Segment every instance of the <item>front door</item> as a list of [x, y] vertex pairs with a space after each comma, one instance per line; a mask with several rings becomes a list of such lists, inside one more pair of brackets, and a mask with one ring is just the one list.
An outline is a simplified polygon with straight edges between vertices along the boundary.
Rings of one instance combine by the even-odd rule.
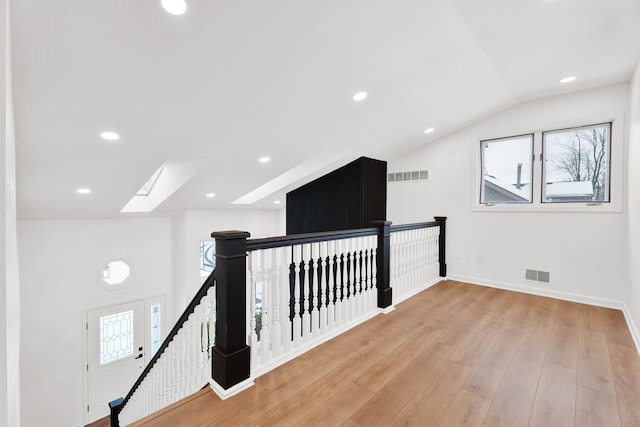
[[145, 365], [144, 349], [145, 335], [144, 331], [145, 325], [145, 301], [137, 301], [129, 303], [93, 310], [87, 312], [87, 372], [88, 420], [91, 422], [109, 415], [108, 403], [113, 400], [124, 396], [132, 386], [143, 370]]

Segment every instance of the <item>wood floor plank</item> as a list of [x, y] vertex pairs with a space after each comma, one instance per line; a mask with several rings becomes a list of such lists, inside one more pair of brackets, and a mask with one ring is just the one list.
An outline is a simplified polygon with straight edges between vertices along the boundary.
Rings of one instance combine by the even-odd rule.
[[[356, 357], [348, 360], [316, 381], [310, 384], [277, 405], [271, 410], [249, 420], [260, 425], [272, 425], [277, 424], [283, 426], [296, 425], [306, 413], [313, 412], [316, 408], [320, 408], [337, 393], [346, 396], [342, 389], [350, 386], [353, 380], [360, 375], [368, 367], [377, 363], [379, 359], [366, 353], [362, 353]], [[270, 398], [265, 394], [265, 399]]]
[[521, 340], [522, 336], [521, 332], [502, 327], [497, 333], [480, 360], [476, 365], [471, 373], [462, 386], [468, 390], [492, 400], [508, 368], [512, 358]]
[[582, 304], [577, 303], [563, 300], [559, 300], [556, 311], [555, 324], [559, 326], [572, 327], [578, 328], [580, 324], [580, 308]]
[[414, 426], [418, 427], [423, 426], [436, 425], [437, 421], [444, 412], [458, 391], [463, 382], [471, 371], [471, 368], [451, 361], [446, 361], [433, 380], [420, 393], [416, 393], [412, 399], [396, 417], [392, 420], [391, 425], [396, 426]]
[[580, 328], [588, 330], [594, 332], [599, 332], [604, 333], [604, 323], [601, 309], [598, 307], [582, 304], [580, 308]]
[[491, 315], [486, 315], [481, 318], [482, 320], [473, 328], [465, 339], [461, 341], [452, 355], [451, 354], [450, 360], [472, 367], [476, 365], [504, 322], [504, 318]]
[[503, 290], [498, 290], [499, 292], [496, 296], [492, 302], [491, 307], [491, 312], [493, 316], [505, 319], [513, 306], [513, 301], [517, 298], [517, 293]]
[[491, 400], [468, 390], [461, 388], [451, 403], [438, 421], [436, 425], [443, 427], [452, 426], [481, 426], [484, 417], [490, 405]]
[[518, 349], [484, 420], [484, 424], [496, 427], [510, 427], [527, 426], [534, 402], [540, 376], [545, 358], [545, 351], [539, 348], [523, 342]]
[[350, 418], [363, 426], [387, 426], [404, 408], [410, 402], [414, 395], [435, 377], [441, 365], [447, 360], [453, 349], [443, 344], [436, 343], [427, 352], [415, 358], [411, 366], [407, 367], [383, 387]]
[[634, 349], [625, 346], [621, 346], [614, 344], [610, 344], [609, 348], [614, 375], [616, 393], [621, 419], [622, 421], [640, 426], [640, 357]]
[[579, 333], [578, 342], [578, 351], [577, 384], [608, 394], [615, 395], [615, 389], [611, 365], [606, 338], [603, 332], [594, 332], [590, 329], [585, 329], [581, 328]]
[[576, 381], [576, 370], [569, 368], [550, 362], [545, 362], [539, 383], [529, 425], [533, 427], [564, 426], [573, 426], [575, 419]]
[[552, 331], [546, 355], [546, 360], [552, 362], [571, 368], [577, 368], [578, 344], [578, 326], [566, 326], [566, 322], [560, 322], [556, 322]]
[[408, 338], [404, 340], [392, 351], [393, 357], [383, 358], [380, 362], [375, 364], [356, 380], [357, 384], [375, 393], [381, 389], [388, 381], [394, 377], [409, 364], [413, 361], [416, 356], [423, 352], [426, 348], [435, 344], [440, 332], [428, 326], [417, 331]]
[[528, 327], [523, 339], [524, 342], [540, 348], [546, 348], [550, 339], [553, 327], [554, 319], [558, 301], [548, 298], [539, 301], [539, 306], [534, 307], [527, 319]]
[[602, 308], [604, 326], [607, 340], [610, 344], [615, 344], [632, 348], [635, 348], [635, 344], [629, 330], [625, 317], [621, 310], [610, 309]]
[[[354, 383], [350, 383], [340, 393], [336, 393], [330, 399], [326, 401], [315, 410], [304, 416], [303, 424], [310, 426], [324, 426], [331, 427], [345, 423], [354, 413], [372, 397], [374, 393]], [[279, 421], [277, 425], [282, 425]]]
[[442, 327], [442, 332], [438, 338], [438, 342], [453, 346], [457, 346], [467, 338], [473, 331], [468, 325], [483, 318], [487, 310], [480, 305], [473, 305], [476, 303], [473, 303], [466, 307], [455, 307], [456, 311], [460, 313], [446, 325]]
[[428, 325], [438, 328], [442, 328], [459, 312], [452, 308], [456, 307], [460, 308], [461, 305], [465, 305], [469, 298], [468, 294], [473, 287], [466, 287], [462, 284], [458, 282], [453, 282], [449, 284], [451, 296], [429, 310], [425, 310], [421, 315]]
[[620, 426], [620, 420], [616, 397], [584, 387], [578, 385], [576, 399], [576, 426], [587, 427], [599, 427], [604, 426], [615, 427]]

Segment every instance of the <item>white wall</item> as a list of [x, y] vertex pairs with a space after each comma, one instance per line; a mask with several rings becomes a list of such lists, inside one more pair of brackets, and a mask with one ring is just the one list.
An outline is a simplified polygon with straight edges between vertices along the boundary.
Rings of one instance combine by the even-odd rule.
[[200, 260], [199, 249], [201, 241], [213, 240], [210, 236], [213, 231], [237, 230], [250, 232], [252, 237], [269, 237], [283, 234], [280, 223], [278, 210], [224, 209], [215, 210], [189, 210], [173, 218], [175, 231], [181, 230], [180, 241], [176, 247], [181, 252], [176, 252], [175, 265], [175, 270], [182, 274], [175, 277], [175, 317], [179, 316], [202, 284], [204, 279], [200, 277], [199, 270]]
[[[396, 224], [427, 220], [436, 215], [448, 216], [447, 259], [449, 276], [476, 282], [540, 292], [612, 306], [628, 297], [628, 275], [626, 234], [627, 226], [626, 213], [481, 212], [472, 211], [476, 153], [474, 140], [487, 134], [509, 136], [516, 132], [535, 130], [566, 121], [589, 119], [629, 108], [629, 84], [612, 86], [520, 104], [416, 150], [389, 161], [389, 172], [429, 169], [429, 182], [403, 183], [390, 183], [388, 194], [388, 218]], [[524, 280], [525, 268], [549, 271], [551, 275], [551, 286], [542, 286]], [[459, 102], [465, 102], [462, 93]]]
[[[22, 371], [22, 425], [26, 427], [66, 427], [83, 425], [84, 406], [83, 401], [83, 359], [84, 351], [82, 318], [85, 310], [164, 294], [171, 298], [173, 270], [172, 220], [168, 218], [141, 219], [56, 221], [19, 221], [18, 227], [22, 300]], [[98, 269], [110, 260], [123, 257], [133, 266], [134, 280], [126, 289], [109, 291], [97, 284]]]
[[0, 160], [3, 170], [0, 181], [2, 202], [0, 202], [2, 246], [0, 257], [2, 261], [0, 293], [0, 426], [20, 426], [20, 285], [18, 265], [16, 218], [15, 135], [13, 112], [11, 62], [10, 11], [8, 1], [0, 1], [0, 22], [4, 23], [4, 30], [0, 36], [0, 55], [3, 59], [0, 75], [1, 86], [0, 99], [4, 100], [0, 112], [1, 155]]
[[[6, 137], [5, 133], [6, 111], [6, 102], [0, 102], [0, 164], [3, 168], [0, 174], [0, 225], [0, 273], [0, 427], [6, 427], [7, 425], [7, 403], [7, 334], [7, 317], [6, 308], [7, 304], [6, 295], [6, 287], [7, 283], [6, 272], [6, 228], [4, 224], [6, 223], [6, 174], [4, 171], [4, 167], [6, 160]], [[6, 47], [5, 42], [6, 32], [0, 30], [0, 57], [3, 61], [0, 65], [0, 99], [5, 100], [6, 87], [5, 82], [5, 77]], [[4, 0], [0, 0], [0, 22], [6, 22], [5, 10], [6, 4]]]
[[640, 349], [640, 230], [640, 64], [638, 64], [633, 78], [631, 92], [631, 105], [628, 162], [628, 185], [629, 255], [630, 277], [631, 285], [628, 306], [635, 330], [636, 344]]

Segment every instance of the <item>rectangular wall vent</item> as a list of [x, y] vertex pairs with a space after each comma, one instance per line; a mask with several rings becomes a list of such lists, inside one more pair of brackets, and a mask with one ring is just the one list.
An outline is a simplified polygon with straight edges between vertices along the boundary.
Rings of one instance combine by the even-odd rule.
[[388, 182], [396, 182], [419, 181], [428, 181], [429, 176], [428, 170], [423, 170], [419, 171], [414, 171], [402, 172], [388, 173]]
[[525, 278], [526, 280], [542, 282], [543, 283], [550, 283], [550, 273], [545, 271], [539, 271], [530, 269], [526, 269], [525, 272]]

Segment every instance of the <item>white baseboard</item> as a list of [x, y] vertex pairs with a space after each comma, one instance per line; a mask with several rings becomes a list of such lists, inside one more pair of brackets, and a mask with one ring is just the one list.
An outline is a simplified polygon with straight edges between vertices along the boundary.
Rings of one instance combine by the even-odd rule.
[[209, 382], [211, 389], [219, 396], [221, 400], [225, 400], [253, 386], [254, 382], [253, 378], [249, 378], [243, 381], [228, 389], [225, 389], [212, 379]]
[[640, 334], [637, 327], [633, 317], [631, 313], [626, 304], [624, 304], [623, 315], [624, 313], [625, 318], [639, 355], [640, 355]]
[[574, 302], [607, 308], [622, 310], [637, 351], [640, 355], [640, 335], [628, 308], [625, 302], [621, 301], [572, 293], [536, 287], [525, 286], [493, 281], [458, 275], [448, 275], [447, 279], [478, 285], [518, 292], [547, 297]]

